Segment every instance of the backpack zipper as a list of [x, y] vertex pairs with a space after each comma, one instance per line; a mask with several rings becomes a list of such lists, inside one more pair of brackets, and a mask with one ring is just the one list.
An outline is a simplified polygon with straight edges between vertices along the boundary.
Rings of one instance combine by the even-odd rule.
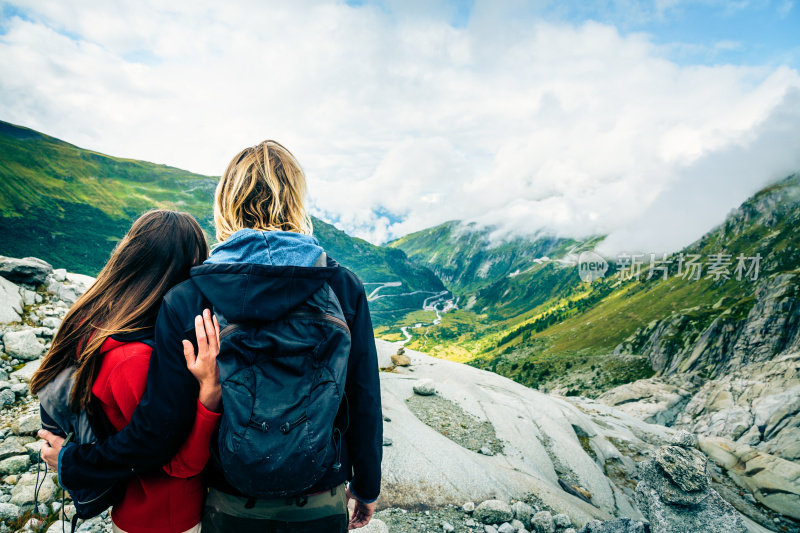
[[220, 341], [232, 333], [240, 328], [239, 324], [230, 324], [221, 330], [220, 335]]
[[[329, 322], [346, 331], [349, 336], [351, 333], [346, 322], [335, 316], [326, 313], [305, 311], [293, 311], [280, 319], [297, 318], [321, 319]], [[220, 340], [221, 340], [241, 328], [240, 324], [236, 323], [227, 325], [220, 333]]]
[[301, 424], [307, 421], [307, 417], [304, 413], [299, 419], [293, 422], [286, 422], [280, 426], [280, 430], [283, 434], [287, 434], [296, 427]]
[[295, 311], [286, 315], [286, 318], [300, 318], [321, 319], [329, 322], [339, 327], [344, 330], [350, 335], [350, 331], [348, 326], [345, 321], [342, 320], [335, 316], [326, 313], [306, 311]]

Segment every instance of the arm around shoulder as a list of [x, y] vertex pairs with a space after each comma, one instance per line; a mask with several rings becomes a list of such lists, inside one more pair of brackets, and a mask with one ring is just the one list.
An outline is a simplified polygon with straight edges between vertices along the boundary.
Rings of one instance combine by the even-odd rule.
[[83, 487], [103, 487], [112, 482], [128, 478], [135, 473], [160, 468], [174, 456], [190, 432], [194, 420], [198, 389], [197, 382], [186, 368], [181, 342], [185, 335], [185, 326], [166, 301], [162, 306], [157, 319], [155, 333], [155, 346], [150, 359], [145, 393], [135, 410], [129, 424], [116, 434], [100, 443], [70, 446], [64, 449], [59, 467], [64, 486]]

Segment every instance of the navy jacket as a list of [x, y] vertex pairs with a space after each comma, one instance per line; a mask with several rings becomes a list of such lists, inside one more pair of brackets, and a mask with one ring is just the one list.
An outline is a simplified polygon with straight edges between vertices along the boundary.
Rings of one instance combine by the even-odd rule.
[[[98, 445], [67, 445], [60, 454], [59, 479], [64, 487], [106, 486], [109, 481], [159, 468], [171, 459], [189, 434], [195, 413], [198, 384], [186, 367], [181, 345], [181, 339], [195, 340], [194, 317], [210, 306], [220, 308], [230, 321], [245, 318], [260, 308], [290, 308], [327, 281], [339, 300], [352, 335], [352, 344], [345, 387], [349, 424], [344, 441], [341, 470], [328, 472], [310, 492], [325, 490], [350, 479], [353, 494], [365, 503], [375, 500], [380, 492], [382, 447], [382, 420], [377, 356], [365, 291], [358, 277], [329, 257], [325, 268], [305, 268], [293, 266], [270, 266], [268, 277], [263, 276], [264, 266], [256, 264], [249, 268], [243, 263], [207, 264], [193, 269], [191, 279], [173, 288], [165, 297], [155, 326], [155, 347], [151, 357], [145, 394], [127, 427]], [[209, 468], [209, 483], [219, 489], [232, 492], [212, 463]]]

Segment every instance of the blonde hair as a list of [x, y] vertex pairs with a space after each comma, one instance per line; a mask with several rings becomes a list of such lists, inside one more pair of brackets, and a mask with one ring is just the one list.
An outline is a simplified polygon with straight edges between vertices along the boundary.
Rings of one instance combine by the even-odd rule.
[[233, 158], [221, 178], [215, 192], [214, 213], [217, 240], [222, 242], [239, 230], [247, 228], [270, 231], [288, 231], [306, 234], [312, 234], [313, 226], [305, 207], [306, 183], [304, 172], [292, 153], [277, 141], [267, 140], [257, 145], [243, 150]]

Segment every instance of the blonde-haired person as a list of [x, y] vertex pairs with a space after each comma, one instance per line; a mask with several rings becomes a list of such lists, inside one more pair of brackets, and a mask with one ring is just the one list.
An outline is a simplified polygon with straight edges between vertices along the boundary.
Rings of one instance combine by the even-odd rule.
[[[193, 318], [205, 308], [213, 307], [227, 338], [218, 359], [223, 383], [223, 415], [219, 439], [212, 439], [212, 461], [206, 473], [209, 491], [203, 523], [203, 531], [271, 532], [337, 532], [364, 526], [370, 521], [380, 489], [382, 448], [382, 421], [377, 359], [366, 295], [358, 277], [326, 254], [312, 234], [312, 225], [305, 206], [306, 182], [301, 166], [289, 150], [273, 140], [239, 151], [223, 173], [215, 193], [214, 214], [218, 243], [204, 265], [192, 269], [191, 278], [166, 294], [156, 325], [155, 342], [145, 395], [128, 426], [99, 445], [65, 447], [60, 456], [60, 473], [66, 486], [95, 485], [165, 464], [180, 446], [191, 428], [198, 384], [189, 382], [184, 357], [176, 357], [175, 349], [193, 328]], [[268, 478], [246, 480], [247, 471], [230, 465], [251, 465], [254, 473], [270, 469], [272, 461], [279, 465]], [[288, 448], [276, 454], [273, 448], [259, 450], [256, 445], [283, 434]], [[229, 379], [231, 367], [250, 357], [252, 366], [239, 373], [245, 381]], [[252, 384], [271, 379], [277, 393], [267, 397]], [[280, 465], [283, 452], [296, 454], [298, 473], [292, 473], [292, 464]], [[262, 357], [274, 357], [279, 363], [262, 369]], [[313, 385], [305, 382], [313, 378], [300, 363], [314, 364]], [[271, 353], [269, 341], [288, 353]], [[250, 392], [251, 408], [238, 404]], [[320, 348], [308, 353], [302, 351], [315, 343]], [[291, 359], [292, 349], [305, 357]], [[263, 497], [267, 493], [281, 493], [281, 497]], [[318, 464], [316, 471], [308, 471], [308, 464]], [[342, 398], [341, 403], [332, 406], [332, 398]], [[318, 425], [333, 418], [329, 428]], [[307, 441], [316, 443], [299, 452]], [[354, 511], [348, 518], [348, 499]], [[330, 350], [330, 359], [320, 356]], [[323, 434], [329, 442], [318, 441]]]

